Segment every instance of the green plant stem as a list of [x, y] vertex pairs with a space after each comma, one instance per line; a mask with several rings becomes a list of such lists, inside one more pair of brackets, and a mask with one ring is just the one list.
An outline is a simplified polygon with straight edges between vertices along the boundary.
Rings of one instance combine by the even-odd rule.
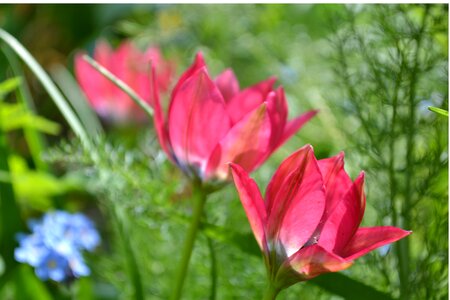
[[266, 290], [263, 297], [263, 300], [275, 300], [277, 296], [280, 291], [280, 290], [275, 288], [270, 282], [267, 286]]
[[[429, 6], [426, 6], [421, 26], [417, 35], [413, 69], [411, 71], [411, 76], [409, 88], [408, 107], [408, 120], [409, 126], [407, 126], [406, 147], [405, 185], [404, 200], [401, 213], [402, 214], [403, 228], [410, 229], [410, 222], [411, 200], [413, 193], [413, 181], [415, 173], [415, 165], [414, 154], [415, 150], [416, 118], [416, 95], [417, 75], [420, 62], [419, 61], [419, 55], [421, 48], [422, 38], [426, 23], [429, 10]], [[410, 276], [410, 264], [409, 260], [410, 254], [410, 248], [409, 243], [410, 239], [404, 239], [398, 242], [399, 258], [399, 265], [401, 290], [400, 299], [410, 299], [410, 284], [409, 280]]]
[[114, 75], [108, 70], [96, 61], [87, 55], [83, 55], [83, 59], [91, 65], [95, 69], [114, 84], [118, 87], [124, 92], [139, 106], [144, 110], [147, 115], [151, 118], [153, 117], [153, 110], [135, 91], [124, 82], [118, 78]]
[[190, 226], [184, 244], [176, 276], [174, 287], [170, 300], [180, 300], [183, 286], [186, 276], [189, 264], [190, 259], [195, 242], [196, 237], [200, 226], [201, 218], [203, 214], [204, 206], [207, 198], [207, 194], [202, 187], [201, 182], [193, 182], [193, 213]]
[[128, 220], [122, 208], [121, 210], [117, 204], [113, 204], [114, 206], [112, 213], [116, 223], [120, 240], [124, 251], [126, 260], [128, 275], [130, 277], [133, 287], [134, 291], [134, 295], [133, 299], [140, 300], [144, 300], [144, 295], [142, 281], [136, 259], [134, 252], [129, 242], [130, 241], [128, 231], [129, 233]]
[[[389, 141], [389, 172], [390, 194], [390, 204], [392, 220], [394, 226], [402, 226], [399, 222], [399, 217], [397, 209], [397, 196], [398, 192], [397, 187], [397, 182], [395, 166], [396, 154], [396, 142], [397, 138], [396, 131], [398, 119], [398, 110], [399, 92], [402, 81], [403, 75], [405, 68], [405, 62], [404, 57], [398, 43], [396, 45], [396, 50], [399, 57], [401, 57], [401, 66], [396, 79], [394, 91], [392, 99], [392, 111], [390, 128]], [[397, 243], [394, 248], [397, 261], [398, 264], [403, 261], [401, 256], [402, 254]], [[400, 272], [398, 272], [399, 279], [401, 283], [402, 278]]]
[[213, 241], [210, 237], [206, 237], [207, 239], [208, 246], [210, 253], [211, 268], [210, 273], [211, 279], [210, 296], [209, 300], [214, 300], [216, 299], [217, 289], [217, 266], [216, 255]]

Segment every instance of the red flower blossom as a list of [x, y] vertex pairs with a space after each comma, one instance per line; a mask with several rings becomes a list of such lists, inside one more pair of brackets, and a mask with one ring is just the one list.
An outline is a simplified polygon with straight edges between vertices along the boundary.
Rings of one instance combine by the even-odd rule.
[[214, 179], [226, 179], [228, 175], [228, 161], [239, 163], [247, 172], [251, 172], [266, 160], [270, 154], [301, 128], [308, 121], [315, 115], [317, 111], [311, 111], [287, 122], [288, 109], [283, 88], [273, 89], [275, 78], [270, 78], [240, 91], [238, 82], [232, 70], [227, 69], [213, 81], [209, 75], [202, 54], [198, 53], [194, 62], [181, 77], [172, 92], [167, 115], [163, 114], [158, 98], [158, 90], [153, 88], [155, 100], [155, 113], [154, 117], [155, 125], [162, 147], [172, 161], [176, 163], [183, 171], [192, 176], [196, 176], [203, 180]]
[[[129, 41], [123, 42], [116, 50], [112, 50], [108, 43], [102, 41], [97, 44], [93, 55], [95, 60], [128, 85], [144, 100], [152, 106], [149, 73], [150, 75], [150, 63], [155, 67], [158, 78], [157, 84], [159, 89], [164, 92], [168, 90], [171, 79], [174, 72], [174, 63], [165, 60], [158, 48], [149, 48], [144, 52], [140, 51]], [[90, 104], [95, 111], [104, 118], [120, 122], [139, 121], [143, 120], [145, 115], [141, 108], [134, 103], [127, 94], [111, 82], [91, 66], [82, 58], [83, 52], [76, 54], [74, 67], [76, 77]]]
[[354, 260], [379, 247], [396, 241], [410, 234], [412, 232], [389, 226], [360, 228], [366, 204], [364, 189], [364, 172], [360, 174], [353, 183], [344, 169], [344, 154], [341, 153], [334, 157], [317, 161], [311, 146], [307, 145], [291, 155], [280, 166], [269, 183], [264, 201], [256, 184], [239, 165], [230, 164], [235, 184], [255, 237], [264, 255], [269, 276], [274, 286], [279, 290], [296, 282], [310, 279], [323, 273], [339, 271], [350, 267]]

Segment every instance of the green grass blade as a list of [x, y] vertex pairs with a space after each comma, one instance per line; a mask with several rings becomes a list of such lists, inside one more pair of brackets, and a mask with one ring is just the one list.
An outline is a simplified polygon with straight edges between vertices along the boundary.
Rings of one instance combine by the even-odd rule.
[[431, 111], [447, 117], [449, 116], [448, 110], [447, 112], [446, 110], [439, 108], [430, 106], [427, 108]]
[[79, 87], [77, 83], [65, 67], [61, 65], [57, 65], [50, 70], [50, 73], [53, 79], [61, 90], [65, 95], [71, 104], [81, 121], [85, 126], [89, 135], [92, 137], [100, 135], [103, 135], [103, 130], [100, 122], [95, 112], [91, 109], [85, 96]]
[[80, 139], [84, 145], [90, 149], [92, 149], [91, 141], [89, 139], [83, 126], [64, 98], [61, 94], [48, 75], [28, 51], [12, 36], [4, 30], [0, 28], [0, 39], [6, 43], [25, 63], [36, 76], [53, 100], [74, 132]]

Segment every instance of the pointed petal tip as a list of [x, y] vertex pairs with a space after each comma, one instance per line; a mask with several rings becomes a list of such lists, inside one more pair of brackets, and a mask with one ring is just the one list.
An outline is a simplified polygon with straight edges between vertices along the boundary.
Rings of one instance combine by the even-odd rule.
[[344, 163], [345, 155], [344, 151], [340, 151], [338, 154], [333, 157], [333, 158], [342, 168], [344, 167]]
[[357, 178], [358, 181], [358, 179], [364, 181], [365, 177], [365, 171], [361, 171]]
[[305, 150], [314, 152], [314, 147], [310, 144], [306, 144], [306, 145], [301, 148], [301, 149], [305, 149]]
[[283, 86], [281, 85], [277, 87], [275, 91], [276, 93], [276, 95], [278, 95], [282, 97], [283, 98], [285, 98], [285, 91]]
[[237, 164], [232, 162], [229, 162], [227, 163], [229, 167], [233, 173], [234, 175], [234, 173], [238, 173], [243, 171], [243, 168]]
[[391, 229], [399, 231], [398, 237], [396, 238], [394, 242], [398, 240], [406, 237], [412, 234], [414, 232], [411, 230], [406, 230], [399, 228], [391, 226], [386, 226], [389, 228], [393, 228]]
[[204, 64], [205, 63], [204, 60], [204, 56], [202, 51], [201, 50], [197, 52], [195, 58], [195, 60], [200, 62]]
[[297, 155], [304, 151], [308, 152], [307, 153], [311, 151], [313, 152], [314, 150], [312, 145], [310, 144], [305, 144], [305, 145], [293, 152], [290, 156], [290, 157], [293, 156]]
[[263, 81], [261, 82], [265, 82], [271, 87], [269, 88], [273, 88], [274, 83], [276, 82], [278, 78], [275, 76], [270, 76], [270, 77]]

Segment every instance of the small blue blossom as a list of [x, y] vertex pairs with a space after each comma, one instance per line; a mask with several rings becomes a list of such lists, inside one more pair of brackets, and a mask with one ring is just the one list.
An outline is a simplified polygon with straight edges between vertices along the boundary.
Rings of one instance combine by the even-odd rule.
[[38, 277], [43, 280], [51, 279], [55, 281], [60, 282], [70, 275], [70, 271], [68, 263], [67, 258], [55, 251], [49, 251], [47, 255], [43, 257], [39, 264], [35, 267], [35, 272]]
[[84, 261], [81, 252], [82, 250], [92, 251], [100, 244], [100, 237], [92, 221], [82, 214], [78, 213], [72, 214], [62, 211], [55, 211], [45, 214], [41, 220], [29, 220], [28, 226], [32, 232], [29, 236], [22, 233], [17, 236], [19, 247], [15, 249], [15, 259], [19, 262], [26, 263], [34, 267], [36, 275], [42, 280], [46, 280], [50, 279], [59, 282], [83, 276], [89, 276], [90, 270]]

